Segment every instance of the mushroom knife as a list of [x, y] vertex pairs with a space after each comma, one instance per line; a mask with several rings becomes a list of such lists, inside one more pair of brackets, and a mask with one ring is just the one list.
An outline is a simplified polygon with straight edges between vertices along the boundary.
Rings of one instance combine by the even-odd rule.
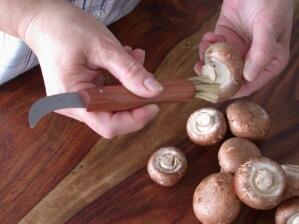
[[158, 96], [151, 98], [140, 97], [133, 94], [121, 85], [107, 86], [82, 90], [75, 92], [64, 93], [48, 96], [40, 99], [33, 104], [29, 111], [29, 124], [32, 129], [40, 119], [49, 113], [59, 109], [74, 108], [84, 108], [88, 111], [107, 111], [111, 112], [129, 110], [149, 104], [176, 102], [185, 102], [197, 97], [197, 93], [198, 91], [194, 82], [186, 79], [173, 79], [161, 81], [164, 89]]

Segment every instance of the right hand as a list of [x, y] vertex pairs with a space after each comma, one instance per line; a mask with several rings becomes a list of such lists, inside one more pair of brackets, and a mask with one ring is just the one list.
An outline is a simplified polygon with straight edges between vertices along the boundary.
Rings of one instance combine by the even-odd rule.
[[[64, 1], [49, 1], [48, 6], [33, 18], [23, 33], [24, 39], [38, 57], [43, 74], [47, 95], [49, 95], [96, 87], [96, 80], [102, 75], [104, 70], [108, 71], [122, 83], [128, 90], [137, 95], [144, 97], [153, 97], [159, 94], [163, 88], [143, 66], [144, 58], [144, 51], [140, 49], [133, 50], [125, 49], [109, 30], [102, 24], [90, 15], [82, 10]], [[83, 122], [99, 134], [106, 138], [111, 138], [118, 135], [136, 131], [144, 127], [146, 123], [156, 115], [159, 109], [156, 105], [148, 105], [129, 111], [112, 113], [108, 112], [88, 112], [84, 109], [64, 109], [56, 112]]]

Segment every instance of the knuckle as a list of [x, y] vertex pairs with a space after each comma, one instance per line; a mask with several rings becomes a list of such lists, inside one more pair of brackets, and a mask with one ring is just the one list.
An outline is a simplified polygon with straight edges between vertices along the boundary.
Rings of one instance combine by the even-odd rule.
[[101, 64], [103, 65], [106, 62], [104, 61], [109, 61], [109, 60], [118, 50], [119, 46], [112, 40], [108, 38], [104, 39], [99, 39], [96, 41], [95, 42], [95, 48], [94, 46], [95, 51], [95, 55], [94, 57], [99, 59]]
[[126, 78], [127, 79], [133, 79], [137, 76], [143, 72], [143, 66], [137, 62], [133, 60], [130, 62], [129, 62], [124, 70], [122, 75], [121, 76]]

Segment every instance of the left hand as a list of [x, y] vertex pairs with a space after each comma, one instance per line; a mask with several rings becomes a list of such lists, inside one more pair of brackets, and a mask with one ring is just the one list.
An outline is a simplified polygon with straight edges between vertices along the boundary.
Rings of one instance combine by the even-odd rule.
[[[246, 0], [224, 0], [220, 14], [214, 32], [205, 33], [199, 45], [200, 60], [203, 60], [204, 53], [207, 47], [213, 43], [223, 41], [227, 42], [237, 49], [245, 59], [245, 64], [243, 73], [246, 82], [234, 97], [240, 97], [249, 95], [263, 86], [271, 79], [280, 73], [285, 67], [289, 58], [289, 50], [293, 12], [293, 0], [260, 0], [256, 1]], [[196, 70], [199, 70], [202, 63], [202, 61], [195, 64]]]

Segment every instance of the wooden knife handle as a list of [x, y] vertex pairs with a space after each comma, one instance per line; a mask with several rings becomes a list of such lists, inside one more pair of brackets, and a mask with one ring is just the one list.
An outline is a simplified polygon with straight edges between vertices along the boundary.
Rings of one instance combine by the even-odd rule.
[[106, 86], [99, 88], [94, 88], [83, 90], [79, 92], [83, 101], [86, 105], [87, 111], [119, 111], [130, 110], [142, 106], [149, 104], [169, 103], [174, 102], [185, 102], [190, 100], [195, 97], [195, 88], [193, 84], [188, 80], [184, 79], [174, 79], [172, 80], [168, 80], [160, 81], [164, 88], [164, 90], [157, 96], [153, 98], [146, 98], [137, 96], [130, 92], [124, 87], [122, 85]]

